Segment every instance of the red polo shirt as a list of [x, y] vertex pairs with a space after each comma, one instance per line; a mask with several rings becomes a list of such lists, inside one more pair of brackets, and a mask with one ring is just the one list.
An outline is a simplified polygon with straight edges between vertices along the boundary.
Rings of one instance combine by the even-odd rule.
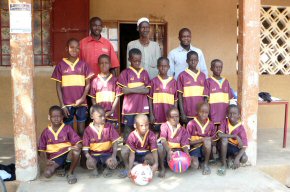
[[119, 61], [112, 45], [108, 40], [102, 37], [98, 40], [96, 40], [90, 36], [88, 36], [80, 41], [80, 56], [81, 60], [83, 60], [89, 65], [91, 70], [95, 73], [95, 77], [100, 73], [100, 69], [98, 65], [98, 59], [100, 55], [105, 54], [111, 57], [111, 68], [115, 68], [120, 66]]

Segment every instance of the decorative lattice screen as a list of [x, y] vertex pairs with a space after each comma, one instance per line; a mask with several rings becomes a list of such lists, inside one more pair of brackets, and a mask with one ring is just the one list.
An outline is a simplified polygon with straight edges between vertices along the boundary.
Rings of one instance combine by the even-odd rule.
[[261, 44], [260, 57], [261, 55], [260, 62], [260, 74], [279, 74], [290, 75], [290, 7], [265, 6], [261, 8]]

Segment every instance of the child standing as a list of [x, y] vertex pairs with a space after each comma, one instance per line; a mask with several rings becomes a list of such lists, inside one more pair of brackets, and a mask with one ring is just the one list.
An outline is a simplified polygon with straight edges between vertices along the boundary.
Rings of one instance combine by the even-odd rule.
[[171, 158], [171, 156], [173, 152], [177, 150], [181, 150], [188, 154], [189, 147], [189, 138], [188, 133], [185, 128], [180, 125], [179, 122], [179, 112], [177, 108], [173, 107], [174, 108], [169, 109], [166, 114], [167, 118], [167, 122], [162, 124], [161, 129], [160, 138], [162, 146], [161, 145], [158, 149], [159, 157], [160, 162], [159, 162], [161, 169], [159, 173], [159, 177], [163, 177], [165, 176], [165, 172], [164, 161], [167, 156], [167, 163]]
[[126, 177], [133, 167], [134, 161], [136, 161], [139, 163], [145, 163], [151, 165], [154, 172], [158, 169], [158, 161], [157, 144], [157, 140], [154, 133], [153, 132], [149, 130], [149, 124], [148, 117], [143, 114], [139, 114], [135, 117], [135, 121], [134, 126], [135, 130], [131, 132], [127, 139], [126, 144], [122, 149], [121, 153], [125, 166], [125, 170], [121, 171], [119, 177], [123, 177], [122, 178]]
[[154, 131], [159, 133], [161, 124], [166, 122], [166, 113], [169, 109], [173, 107], [177, 107], [177, 85], [176, 80], [172, 77], [168, 77], [167, 73], [169, 69], [170, 65], [169, 64], [169, 60], [165, 57], [160, 57], [157, 61], [157, 67], [159, 71], [159, 75], [151, 80], [151, 87], [150, 92], [148, 96], [149, 97], [150, 119], [150, 124], [154, 124], [153, 129]]
[[226, 119], [222, 122], [220, 127], [218, 131], [218, 136], [220, 139], [221, 143], [221, 158], [222, 164], [217, 173], [219, 175], [224, 175], [226, 172], [226, 162], [228, 159], [228, 167], [231, 168], [235, 169], [239, 168], [241, 162], [242, 163], [246, 163], [248, 159], [248, 158], [245, 152], [246, 148], [248, 144], [246, 131], [241, 122], [240, 115], [240, 111], [237, 105], [230, 105], [228, 109], [228, 119]]
[[97, 104], [103, 107], [106, 113], [105, 112], [106, 120], [115, 125], [116, 127], [116, 124], [118, 120], [118, 115], [116, 109], [119, 99], [119, 95], [117, 91], [120, 89], [116, 86], [117, 78], [112, 75], [109, 70], [111, 65], [110, 62], [110, 58], [108, 55], [102, 54], [98, 59], [98, 64], [100, 68], [101, 72], [92, 82], [89, 96], [92, 97], [92, 103], [93, 105]]
[[149, 114], [149, 107], [147, 95], [149, 92], [150, 83], [149, 76], [148, 72], [141, 67], [141, 57], [142, 59], [141, 50], [134, 48], [129, 51], [129, 61], [132, 65], [130, 67], [122, 71], [119, 77], [117, 84], [121, 89], [121, 94], [125, 94], [124, 98], [122, 110], [124, 129], [123, 137], [125, 142], [130, 132], [134, 129], [133, 124], [134, 126], [134, 119], [137, 114]]
[[[70, 125], [63, 124], [63, 113], [62, 109], [58, 106], [52, 106], [49, 110], [48, 118], [52, 124], [45, 129], [44, 129], [40, 137], [38, 146], [38, 150], [42, 156], [46, 159], [46, 167], [44, 172], [44, 176], [48, 178], [52, 176], [57, 169], [65, 165], [68, 158], [71, 162], [67, 175], [67, 180], [69, 184], [73, 184], [77, 182], [77, 178], [74, 174], [74, 171], [78, 163], [80, 153], [82, 145], [81, 140], [77, 133], [73, 129]], [[64, 170], [62, 170], [57, 174], [60, 176], [65, 176]]]
[[197, 104], [203, 102], [204, 100], [204, 86], [206, 79], [206, 78], [205, 74], [198, 70], [197, 69], [198, 62], [199, 62], [198, 58], [198, 53], [194, 51], [191, 51], [187, 53], [187, 58], [186, 62], [188, 63], [188, 68], [179, 75], [178, 78], [177, 82], [179, 106], [181, 117], [181, 122], [186, 123], [197, 115]]
[[204, 165], [202, 173], [205, 175], [210, 175], [211, 171], [208, 164], [209, 162], [210, 157], [212, 148], [212, 143], [216, 138], [216, 133], [214, 124], [210, 121], [208, 117], [210, 108], [208, 103], [199, 103], [198, 106], [197, 111], [198, 115], [192, 120], [187, 124], [187, 129], [190, 139], [190, 143], [191, 147], [189, 153], [192, 159], [191, 166], [192, 167], [196, 169], [199, 167], [199, 158], [205, 157], [204, 158]]
[[82, 137], [84, 130], [85, 126], [85, 122], [87, 118], [87, 110], [86, 95], [88, 94], [90, 87], [90, 78], [94, 75], [84, 61], [79, 60], [78, 56], [79, 54], [79, 44], [78, 40], [74, 39], [70, 39], [67, 43], [66, 49], [68, 54], [68, 58], [64, 58], [55, 68], [51, 78], [56, 81], [56, 86], [58, 98], [63, 111], [65, 116], [65, 122], [63, 123], [73, 126], [74, 115], [76, 116], [77, 122], [78, 134]]
[[104, 177], [109, 177], [113, 174], [112, 170], [116, 168], [117, 164], [117, 160], [116, 158], [117, 152], [118, 142], [117, 142], [120, 138], [115, 128], [112, 124], [105, 122], [105, 111], [102, 107], [97, 105], [93, 105], [90, 109], [90, 116], [93, 121], [85, 130], [83, 138], [83, 150], [87, 159], [86, 163], [88, 168], [94, 170], [92, 176], [96, 177], [99, 175], [97, 163], [107, 166], [103, 173]]
[[231, 90], [230, 85], [227, 79], [221, 76], [222, 69], [223, 67], [223, 63], [222, 61], [218, 59], [214, 59], [211, 63], [211, 68], [210, 68], [213, 73], [213, 76], [207, 79], [205, 89], [205, 95], [207, 95], [209, 100], [210, 108], [210, 116], [211, 120], [214, 124], [218, 125], [226, 118], [227, 110], [229, 105], [229, 101], [233, 98], [233, 95]]

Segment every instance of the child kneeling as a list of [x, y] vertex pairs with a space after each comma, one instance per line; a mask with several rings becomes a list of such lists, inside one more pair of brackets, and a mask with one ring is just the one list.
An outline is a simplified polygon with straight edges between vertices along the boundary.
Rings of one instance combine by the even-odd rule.
[[48, 118], [52, 124], [45, 129], [44, 129], [41, 135], [38, 146], [38, 150], [42, 156], [46, 159], [46, 167], [43, 175], [47, 178], [51, 177], [56, 171], [58, 176], [65, 176], [65, 170], [61, 169], [66, 163], [69, 158], [71, 162], [69, 169], [67, 173], [67, 180], [69, 184], [73, 184], [77, 182], [77, 179], [73, 172], [78, 163], [81, 150], [82, 146], [81, 139], [78, 135], [70, 125], [65, 125], [63, 122], [63, 110], [58, 106], [52, 106], [49, 110]]
[[99, 176], [98, 167], [97, 165], [105, 166], [106, 167], [103, 173], [103, 177], [109, 177], [113, 175], [113, 170], [117, 168], [118, 163], [116, 158], [117, 152], [118, 142], [117, 142], [120, 138], [114, 126], [109, 123], [105, 123], [105, 110], [101, 106], [97, 105], [93, 105], [90, 109], [90, 115], [93, 121], [85, 130], [83, 138], [83, 150], [87, 159], [86, 164], [88, 169], [93, 169], [92, 177], [96, 177]]

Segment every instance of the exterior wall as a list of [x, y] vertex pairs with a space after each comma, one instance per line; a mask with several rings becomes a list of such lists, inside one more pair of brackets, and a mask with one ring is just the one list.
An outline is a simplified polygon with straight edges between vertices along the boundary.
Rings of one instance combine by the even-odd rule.
[[[138, 4], [135, 0], [96, 0], [91, 1], [90, 16], [99, 16], [104, 20], [136, 20], [144, 15], [151, 18], [163, 19], [168, 22], [168, 51], [178, 46], [178, 30], [183, 27], [189, 27], [192, 31], [192, 39], [193, 45], [202, 49], [205, 55], [208, 68], [211, 60], [217, 58], [223, 59], [224, 63], [223, 75], [229, 79], [233, 88], [237, 90], [236, 61], [236, 54], [237, 38], [236, 27], [237, 23], [236, 18], [236, 11], [237, 1], [229, 0], [218, 1], [208, 0], [195, 0], [194, 2], [189, 0], [181, 0], [177, 1], [171, 0], [138, 0]], [[35, 72], [35, 79], [37, 134], [39, 135], [42, 129], [48, 125], [47, 114], [49, 106], [58, 103], [54, 82], [50, 78], [53, 68], [51, 67], [36, 67]], [[9, 68], [0, 68], [0, 136], [5, 137], [13, 137], [12, 122], [11, 79], [10, 74], [11, 72]], [[290, 100], [290, 91], [286, 83], [290, 81], [290, 76], [260, 76], [260, 90], [269, 92], [273, 95], [285, 99]], [[276, 106], [268, 107], [259, 107], [258, 128], [276, 128], [283, 126], [284, 108]], [[262, 4], [267, 5], [279, 5], [290, 6], [290, 1], [280, 0], [262, 0]]]

